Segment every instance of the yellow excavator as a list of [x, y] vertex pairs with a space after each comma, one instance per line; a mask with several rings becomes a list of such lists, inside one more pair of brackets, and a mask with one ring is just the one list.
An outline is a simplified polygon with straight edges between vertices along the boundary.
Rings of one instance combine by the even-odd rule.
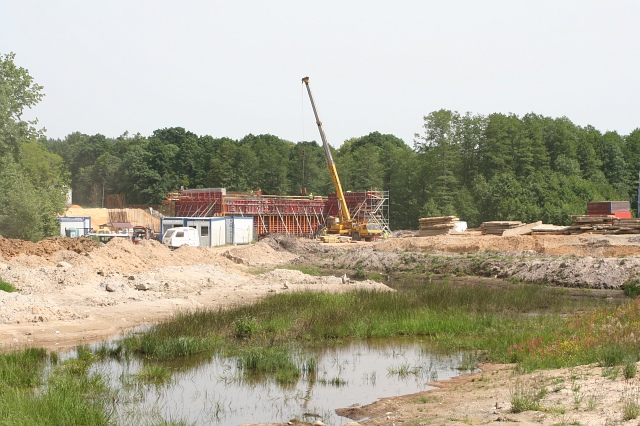
[[382, 235], [382, 230], [377, 223], [367, 222], [360, 223], [352, 219], [346, 201], [334, 161], [319, 116], [309, 84], [309, 77], [305, 77], [301, 80], [306, 86], [322, 141], [327, 164], [339, 203], [338, 210], [339, 212], [338, 217], [333, 216], [329, 216], [327, 220], [326, 227], [327, 234], [326, 238], [320, 238], [326, 241], [332, 241], [332, 236], [347, 236], [356, 241], [363, 239], [366, 241], [370, 241]]

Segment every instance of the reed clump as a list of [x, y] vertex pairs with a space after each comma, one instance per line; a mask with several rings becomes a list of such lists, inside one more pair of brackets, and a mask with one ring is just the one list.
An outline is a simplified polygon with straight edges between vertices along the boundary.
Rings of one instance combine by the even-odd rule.
[[[109, 390], [99, 375], [88, 374], [87, 368], [78, 364], [91, 364], [91, 359], [75, 358], [53, 365], [43, 349], [28, 349], [0, 356], [0, 418], [10, 421], [2, 424], [37, 425], [47, 424], [56, 425], [104, 425], [111, 424], [110, 410], [107, 404]], [[44, 371], [50, 365], [50, 370], [46, 377]]]

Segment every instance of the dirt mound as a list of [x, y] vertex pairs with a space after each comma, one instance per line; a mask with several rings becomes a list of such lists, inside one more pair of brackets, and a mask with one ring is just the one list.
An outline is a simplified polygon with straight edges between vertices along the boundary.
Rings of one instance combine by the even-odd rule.
[[261, 266], [279, 264], [290, 262], [299, 256], [282, 249], [278, 250], [273, 248], [272, 244], [263, 240], [256, 244], [228, 250], [224, 252], [224, 256], [236, 263], [251, 266]]
[[524, 251], [528, 250], [551, 255], [569, 255], [611, 257], [633, 256], [640, 255], [640, 238], [636, 235], [601, 235], [595, 234], [570, 236], [560, 235], [523, 235], [508, 237], [489, 235], [482, 235], [476, 231], [470, 231], [465, 233], [427, 237], [403, 238], [392, 238], [375, 245], [380, 250], [388, 251], [397, 250], [431, 252], [446, 252], [459, 253], [482, 252], [505, 252]]
[[21, 255], [31, 255], [47, 257], [56, 252], [65, 250], [83, 254], [90, 252], [101, 246], [101, 244], [88, 238], [83, 238], [51, 237], [36, 243], [15, 239], [8, 239], [0, 236], [0, 255], [6, 259]]
[[294, 237], [280, 234], [272, 234], [260, 241], [277, 251], [287, 251], [293, 253], [305, 253], [322, 251], [320, 243], [314, 240], [304, 239]]

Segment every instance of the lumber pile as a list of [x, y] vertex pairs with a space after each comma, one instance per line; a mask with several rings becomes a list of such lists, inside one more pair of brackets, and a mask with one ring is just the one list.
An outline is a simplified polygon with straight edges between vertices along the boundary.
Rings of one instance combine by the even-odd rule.
[[640, 234], [640, 219], [636, 218], [619, 218], [614, 215], [604, 215], [600, 216], [570, 216], [573, 224], [569, 226], [569, 233], [574, 234], [588, 233], [603, 234]]
[[569, 226], [561, 226], [549, 224], [542, 224], [537, 226], [532, 229], [532, 235], [566, 235], [570, 233]]
[[527, 224], [526, 224], [505, 230], [501, 236], [508, 237], [522, 235], [531, 235], [536, 227], [542, 225], [542, 221], [539, 221]]
[[483, 222], [480, 227], [482, 234], [498, 235], [502, 236], [504, 231], [525, 225], [520, 221], [490, 221], [488, 222]]
[[451, 233], [454, 229], [456, 223], [459, 222], [459, 218], [455, 216], [443, 216], [441, 217], [434, 217], [420, 218], [419, 221], [420, 227], [418, 233], [418, 237], [429, 236], [443, 235]]

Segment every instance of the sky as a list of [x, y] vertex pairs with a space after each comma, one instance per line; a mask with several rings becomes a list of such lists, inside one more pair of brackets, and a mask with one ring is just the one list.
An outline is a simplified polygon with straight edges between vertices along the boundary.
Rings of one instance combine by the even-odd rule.
[[62, 139], [74, 132], [118, 137], [126, 132], [148, 136], [158, 129], [180, 126], [196, 134], [240, 139], [249, 134], [271, 134], [292, 142], [320, 140], [311, 105], [301, 79], [307, 75], [329, 144], [337, 148], [346, 140], [376, 132], [395, 135], [412, 147], [416, 133], [423, 134], [424, 116], [441, 109], [484, 115], [498, 113], [522, 115], [533, 113], [554, 118], [567, 117], [575, 124], [626, 135], [640, 127], [640, 2], [636, 0], [597, 1], [589, 0], [396, 0], [252, 1], [84, 0], [0, 0], [0, 54], [16, 53], [15, 64], [27, 69], [36, 82], [43, 86], [44, 99], [24, 116], [29, 119], [37, 118], [49, 138]]

